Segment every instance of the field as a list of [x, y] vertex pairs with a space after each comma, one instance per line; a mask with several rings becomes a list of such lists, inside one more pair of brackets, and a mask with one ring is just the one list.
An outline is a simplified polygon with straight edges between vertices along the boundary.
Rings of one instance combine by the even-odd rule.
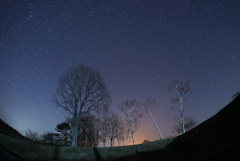
[[142, 144], [133, 146], [115, 147], [104, 148], [104, 147], [97, 148], [71, 147], [64, 147], [54, 146], [42, 145], [36, 142], [26, 140], [22, 140], [2, 134], [0, 134], [0, 144], [9, 149], [16, 154], [27, 160], [36, 161], [51, 161], [56, 160], [60, 161], [83, 160], [87, 161], [88, 160], [111, 160], [119, 158], [124, 157], [135, 155], [142, 152], [147, 152], [161, 149], [167, 146], [173, 139], [173, 138]]

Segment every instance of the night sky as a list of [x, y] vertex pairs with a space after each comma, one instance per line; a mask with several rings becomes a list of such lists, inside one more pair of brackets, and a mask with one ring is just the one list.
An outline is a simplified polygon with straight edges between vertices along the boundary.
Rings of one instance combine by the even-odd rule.
[[[104, 78], [112, 98], [111, 110], [122, 117], [118, 107], [123, 100], [133, 98], [140, 100], [146, 97], [152, 97], [157, 100], [158, 106], [152, 112], [165, 138], [173, 134], [173, 128], [174, 124], [173, 117], [179, 110], [172, 111], [168, 108], [173, 106], [171, 98], [178, 95], [175, 91], [168, 91], [168, 85], [175, 80], [184, 81], [188, 79], [192, 81], [191, 90], [188, 94], [188, 98], [185, 104], [185, 116], [192, 116], [199, 124], [215, 114], [230, 101], [233, 94], [240, 90], [240, 0], [234, 0], [106, 0], [1, 0], [0, 5], [0, 112], [0, 118], [22, 133], [28, 129], [42, 133], [55, 130], [56, 124], [60, 123], [70, 116], [68, 112], [56, 107], [51, 101], [57, 86], [59, 76], [74, 64], [81, 63], [98, 70]], [[149, 115], [145, 114], [140, 128], [135, 134], [137, 144], [146, 139], [155, 141], [159, 136]]]

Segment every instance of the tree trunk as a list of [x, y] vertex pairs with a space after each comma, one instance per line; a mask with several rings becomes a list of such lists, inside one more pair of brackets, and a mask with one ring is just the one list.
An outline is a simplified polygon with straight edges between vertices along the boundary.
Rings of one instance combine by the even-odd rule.
[[75, 124], [73, 132], [72, 141], [72, 147], [76, 147], [77, 146], [77, 142], [78, 130], [79, 121], [79, 117], [76, 117], [75, 120]]
[[153, 117], [149, 109], [148, 110], [148, 111], [153, 121], [154, 122], [157, 129], [159, 133], [161, 139], [163, 139], [162, 135], [159, 128], [158, 127], [158, 126]]
[[83, 147], [86, 147], [86, 133], [84, 128], [83, 131]]
[[105, 136], [106, 143], [106, 147], [108, 147], [108, 145], [107, 136]]
[[133, 145], [135, 145], [134, 134], [133, 136], [132, 127], [132, 123], [131, 126], [131, 132], [133, 143]]
[[185, 128], [184, 124], [183, 111], [184, 113], [182, 104], [183, 103], [181, 97], [180, 100], [180, 111], [182, 123], [183, 135], [185, 132]]
[[110, 141], [111, 139], [111, 148], [113, 145], [113, 139], [111, 137]]
[[132, 135], [133, 145], [135, 145], [135, 142], [133, 133], [131, 133]]
[[118, 146], [121, 146], [119, 137], [118, 140]]

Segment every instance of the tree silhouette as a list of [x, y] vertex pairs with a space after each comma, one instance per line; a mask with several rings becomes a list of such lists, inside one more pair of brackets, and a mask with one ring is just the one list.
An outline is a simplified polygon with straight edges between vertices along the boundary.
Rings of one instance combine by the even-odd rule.
[[160, 136], [160, 139], [163, 139], [161, 132], [153, 116], [151, 112], [151, 107], [152, 109], [155, 105], [156, 107], [156, 103], [155, 99], [149, 98], [146, 99], [146, 100], [142, 102], [142, 104], [144, 107], [146, 112], [149, 113], [149, 114], [151, 117], [157, 129]]
[[134, 100], [131, 100], [123, 101], [121, 105], [119, 107], [120, 109], [123, 113], [126, 120], [127, 124], [130, 129], [131, 135], [132, 135], [133, 145], [135, 145], [134, 134], [138, 128], [140, 123], [140, 121], [142, 114], [141, 115], [139, 105], [137, 101], [133, 99]]
[[[185, 117], [184, 120], [184, 126], [186, 131], [188, 131], [193, 128], [196, 124], [196, 121], [191, 117]], [[179, 117], [175, 117], [174, 120], [175, 120], [177, 125], [174, 127], [175, 131], [178, 133], [183, 133], [183, 129], [182, 122], [181, 122]]]
[[102, 77], [99, 72], [93, 69], [82, 64], [78, 64], [73, 66], [60, 77], [58, 86], [54, 95], [53, 101], [57, 106], [62, 108], [69, 112], [73, 116], [75, 124], [74, 125], [72, 140], [72, 146], [77, 146], [77, 141], [78, 129], [79, 121], [83, 113], [87, 113], [91, 111], [96, 110], [101, 111], [102, 108], [107, 108], [109, 104], [110, 100], [110, 96], [106, 86]]

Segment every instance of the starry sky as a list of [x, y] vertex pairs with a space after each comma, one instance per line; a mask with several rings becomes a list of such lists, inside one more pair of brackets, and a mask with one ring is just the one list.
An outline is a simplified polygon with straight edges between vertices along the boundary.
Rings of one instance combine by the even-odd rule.
[[[134, 99], [141, 100], [146, 97], [156, 98], [158, 105], [152, 111], [155, 118], [164, 137], [172, 136], [174, 123], [173, 118], [179, 110], [172, 111], [168, 109], [173, 106], [171, 98], [177, 96], [176, 92], [168, 90], [168, 85], [175, 80], [184, 81], [188, 79], [192, 81], [191, 90], [188, 94], [188, 99], [184, 105], [185, 109], [184, 115], [193, 117], [199, 124], [215, 114], [230, 101], [233, 94], [240, 90], [240, 0], [234, 0], [111, 0], [56, 0], [52, 1], [46, 0], [1, 0], [0, 7], [0, 118], [22, 133], [28, 129], [42, 133], [49, 131], [53, 131], [57, 124], [63, 121], [70, 116], [67, 112], [55, 106], [51, 101], [52, 96], [56, 89], [58, 81], [60, 75], [74, 64], [81, 63], [98, 70], [104, 78], [112, 98], [111, 110], [122, 117], [118, 107], [124, 99]], [[145, 114], [139, 129], [135, 134], [137, 144], [146, 139], [153, 141], [160, 138], [149, 115]]]

